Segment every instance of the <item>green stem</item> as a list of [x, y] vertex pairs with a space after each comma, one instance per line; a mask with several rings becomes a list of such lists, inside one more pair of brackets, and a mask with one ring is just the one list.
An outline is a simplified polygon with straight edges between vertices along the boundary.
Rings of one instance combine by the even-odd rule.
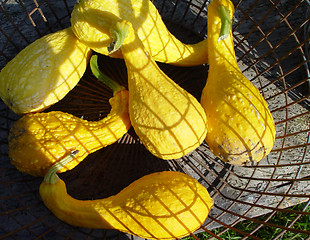
[[117, 22], [114, 27], [111, 28], [110, 32], [113, 39], [113, 41], [108, 47], [109, 54], [110, 54], [118, 50], [119, 50], [128, 34], [129, 26], [126, 22], [127, 21], [123, 21], [121, 22]]
[[73, 151], [67, 155], [62, 159], [58, 162], [57, 162], [53, 165], [50, 168], [46, 174], [44, 178], [44, 181], [49, 184], [54, 184], [58, 182], [59, 180], [59, 178], [57, 174], [56, 173], [67, 164], [72, 161], [72, 160], [79, 151], [77, 150], [75, 150]]
[[110, 88], [112, 89], [114, 94], [118, 92], [119, 91], [124, 89], [125, 88], [101, 72], [99, 69], [97, 61], [98, 56], [97, 55], [93, 55], [90, 60], [90, 65], [93, 75], [100, 81], [106, 85]]
[[222, 23], [219, 37], [219, 41], [227, 38], [228, 37], [232, 27], [232, 22], [230, 14], [230, 10], [225, 6], [221, 5], [221, 6], [217, 8], [217, 11], [221, 20]]

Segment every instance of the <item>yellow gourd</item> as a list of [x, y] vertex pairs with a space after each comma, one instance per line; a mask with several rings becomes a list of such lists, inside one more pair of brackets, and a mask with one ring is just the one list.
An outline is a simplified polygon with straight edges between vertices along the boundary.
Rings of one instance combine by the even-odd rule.
[[9, 108], [17, 114], [22, 114], [41, 111], [62, 99], [79, 81], [86, 69], [91, 52], [91, 49], [79, 41], [75, 36], [70, 28], [67, 28], [44, 36], [30, 44], [15, 56], [0, 72], [0, 97]]
[[175, 159], [181, 157], [195, 149], [204, 141], [206, 134], [206, 116], [204, 110], [196, 98], [178, 85], [163, 72], [158, 66], [152, 57], [147, 51], [138, 36], [134, 31], [131, 24], [125, 20], [117, 23], [111, 30], [111, 35], [115, 38], [122, 36], [126, 36], [121, 49], [127, 69], [128, 77], [129, 103], [129, 112], [132, 125], [136, 133], [146, 148], [154, 155], [162, 159]]
[[[122, 87], [113, 82], [110, 79], [104, 82], [109, 85], [114, 90], [114, 96], [108, 100], [112, 108], [109, 114], [104, 118], [98, 121], [88, 121], [60, 111], [54, 111], [46, 113], [37, 113], [25, 115], [14, 123], [10, 131], [9, 138], [9, 155], [11, 162], [19, 171], [27, 173], [34, 176], [44, 176], [50, 166], [57, 162], [73, 150], [78, 150], [79, 152], [74, 160], [59, 171], [63, 172], [74, 167], [91, 153], [115, 142], [125, 134], [131, 126], [128, 111], [128, 91]], [[97, 77], [101, 78], [100, 72], [96, 67], [96, 58], [92, 58], [91, 63], [93, 71]]]
[[231, 21], [234, 11], [234, 7], [230, 0], [213, 0], [208, 7], [208, 34], [207, 32], [209, 59], [209, 73], [206, 84], [203, 90], [201, 98], [201, 103], [206, 112], [208, 123], [208, 129], [206, 141], [213, 153], [224, 161], [234, 164], [242, 164], [248, 161], [259, 161], [267, 155], [271, 150], [273, 146], [275, 138], [275, 127], [273, 118], [264, 99], [257, 88], [243, 75], [237, 63], [235, 55], [233, 41], [231, 25]]
[[116, 195], [104, 199], [90, 200], [78, 200], [71, 197], [67, 192], [65, 183], [57, 176], [56, 172], [64, 165], [74, 157], [74, 152], [62, 160], [60, 167], [57, 163], [51, 167], [40, 186], [39, 192], [42, 199], [47, 208], [52, 212], [61, 220], [69, 224], [81, 227], [89, 228], [114, 229], [144, 238], [151, 239], [173, 239], [183, 237], [193, 232], [201, 226], [207, 217], [209, 212], [213, 205], [213, 201], [205, 187], [200, 184], [197, 180], [183, 173], [170, 171], [158, 172], [147, 175], [135, 181], [121, 191]]
[[[185, 66], [201, 65], [207, 62], [207, 41], [205, 40], [195, 44], [184, 44], [173, 35], [169, 31], [165, 25], [157, 9], [150, 0], [80, 0], [74, 7], [71, 16], [71, 24], [74, 32], [80, 40], [95, 51], [103, 54], [108, 55], [107, 47], [112, 40], [109, 32], [110, 26], [121, 20], [127, 20], [132, 23], [134, 29], [150, 54], [157, 61], [176, 65]], [[118, 57], [122, 57], [121, 53], [117, 52], [110, 56]]]

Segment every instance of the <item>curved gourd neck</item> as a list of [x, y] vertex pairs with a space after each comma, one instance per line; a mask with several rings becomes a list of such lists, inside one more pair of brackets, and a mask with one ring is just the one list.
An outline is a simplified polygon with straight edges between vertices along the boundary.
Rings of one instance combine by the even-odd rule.
[[[78, 151], [73, 151], [68, 155], [51, 167], [45, 176], [39, 190], [42, 199], [47, 207], [60, 219], [72, 225], [87, 228], [96, 228], [100, 224], [100, 228], [109, 229], [118, 227], [119, 223], [116, 221], [114, 219], [106, 209], [110, 209], [114, 206], [111, 200], [114, 196], [105, 199], [87, 200], [79, 200], [68, 195], [66, 185], [58, 176], [56, 172], [70, 162]], [[122, 217], [123, 211], [119, 211], [116, 215], [115, 219], [120, 215], [120, 220]], [[114, 223], [114, 227], [109, 223]]]
[[114, 95], [120, 91], [125, 89], [125, 88], [116, 82], [114, 81], [106, 75], [102, 73], [99, 69], [97, 61], [98, 56], [97, 55], [93, 55], [90, 60], [90, 64], [91, 70], [93, 74], [98, 80], [106, 85], [113, 90], [113, 95]]
[[208, 30], [207, 37], [208, 41], [209, 57], [209, 61], [210, 65], [227, 65], [236, 66], [237, 62], [235, 56], [234, 46], [232, 34], [232, 18], [234, 10], [233, 4], [228, 0], [213, 0], [210, 4], [208, 8]]
[[59, 178], [57, 174], [58, 171], [70, 162], [72, 161], [75, 156], [79, 151], [77, 150], [75, 150], [71, 152], [66, 156], [58, 162], [57, 162], [52, 166], [50, 168], [46, 174], [44, 178], [44, 182], [48, 184], [56, 184], [59, 180]]
[[[126, 93], [124, 93], [125, 87], [119, 84], [100, 71], [98, 64], [97, 55], [93, 55], [90, 60], [90, 64], [91, 70], [94, 76], [101, 82], [108, 86], [113, 92], [113, 97], [108, 100], [112, 108], [109, 114], [104, 118], [98, 121], [93, 121], [87, 122], [89, 126], [93, 126], [91, 131], [93, 135], [100, 137], [102, 135], [107, 135], [108, 130], [104, 129], [109, 125], [111, 129], [114, 122], [116, 125], [118, 121], [124, 118], [128, 108], [126, 100]], [[116, 134], [114, 137], [117, 138]], [[109, 130], [112, 131], [112, 129]]]
[[208, 62], [208, 41], [209, 40], [205, 39], [197, 43], [192, 44], [188, 44], [180, 45], [183, 47], [179, 49], [179, 51], [184, 53], [184, 57], [180, 57], [179, 61], [173, 62], [167, 62], [167, 63], [178, 66], [195, 66], [203, 64]]
[[[140, 69], [141, 70], [146, 68], [144, 67], [150, 66], [149, 62], [152, 61], [151, 57], [145, 48], [141, 40], [137, 35], [132, 26], [130, 22], [124, 20], [124, 21], [116, 23], [114, 27], [111, 28], [111, 35], [114, 36], [115, 42], [118, 42], [118, 36], [122, 36], [122, 43], [120, 46], [123, 56], [126, 62], [127, 67], [132, 66], [136, 69]], [[114, 51], [118, 50], [117, 45], [119, 44], [114, 44], [116, 45], [108, 50], [113, 53]]]

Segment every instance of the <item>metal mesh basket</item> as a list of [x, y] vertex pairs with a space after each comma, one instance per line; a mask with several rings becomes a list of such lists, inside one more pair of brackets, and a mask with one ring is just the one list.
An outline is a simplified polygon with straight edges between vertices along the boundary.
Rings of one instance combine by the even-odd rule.
[[[268, 156], [257, 164], [238, 167], [222, 162], [212, 154], [205, 143], [188, 156], [172, 161], [163, 161], [154, 157], [147, 152], [132, 129], [118, 142], [90, 155], [74, 169], [59, 176], [67, 182], [69, 194], [78, 199], [102, 198], [115, 194], [132, 182], [142, 176], [155, 171], [172, 170], [185, 172], [200, 181], [209, 191], [214, 201], [214, 206], [204, 224], [197, 232], [206, 232], [205, 238], [222, 239], [224, 233], [229, 230], [237, 233], [240, 239], [279, 239], [289, 233], [295, 233], [302, 239], [310, 239], [310, 226], [305, 229], [296, 228], [296, 223], [310, 214], [306, 209], [310, 202], [310, 156], [309, 149], [310, 141], [309, 60], [310, 48], [309, 1], [267, 0], [233, 0], [236, 9], [233, 30], [237, 60], [242, 71], [258, 88], [267, 101], [275, 121], [277, 133], [274, 148]], [[0, 172], [0, 239], [136, 239], [136, 237], [113, 230], [97, 230], [73, 227], [62, 222], [46, 209], [38, 193], [38, 187], [42, 180], [19, 172], [11, 165], [8, 156], [8, 132], [13, 122], [19, 118], [0, 102], [0, 155], [1, 159]], [[70, 16], [75, 0], [0, 0], [0, 69], [22, 49], [30, 43], [44, 35], [70, 26]], [[199, 0], [153, 0], [169, 29], [176, 37], [186, 43], [198, 42], [206, 36], [207, 28], [207, 8], [209, 1]], [[111, 91], [94, 80], [88, 68], [80, 83], [62, 100], [47, 110], [62, 110], [90, 120], [99, 120], [110, 111], [108, 100], [112, 95]], [[158, 64], [166, 73], [184, 88], [198, 98], [205, 83], [208, 72], [208, 65], [184, 68]], [[126, 85], [126, 69], [122, 59], [101, 58], [102, 70], [114, 79]], [[279, 214], [295, 216], [287, 225], [278, 224], [272, 221], [272, 217]], [[259, 233], [262, 228], [278, 229], [276, 235], [263, 238]], [[239, 223], [245, 220], [255, 226], [248, 230], [239, 228]], [[292, 209], [291, 207], [302, 203], [302, 209]], [[213, 229], [219, 229], [216, 235]]]

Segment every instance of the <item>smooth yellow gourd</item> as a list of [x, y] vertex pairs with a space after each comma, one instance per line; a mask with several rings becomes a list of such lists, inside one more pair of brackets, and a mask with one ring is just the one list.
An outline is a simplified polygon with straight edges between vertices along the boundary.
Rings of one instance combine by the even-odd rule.
[[[71, 22], [73, 30], [76, 35], [81, 41], [94, 50], [102, 54], [108, 55], [107, 47], [112, 40], [109, 32], [110, 26], [121, 20], [126, 20], [132, 23], [134, 29], [145, 46], [150, 55], [157, 61], [176, 65], [185, 66], [201, 65], [207, 62], [207, 41], [205, 40], [195, 44], [184, 44], [169, 32], [154, 4], [149, 0], [80, 0], [74, 7], [71, 16]], [[121, 53], [117, 52], [109, 56], [122, 57]]]
[[126, 35], [121, 49], [127, 69], [128, 77], [129, 103], [129, 112], [132, 125], [136, 133], [146, 148], [154, 155], [162, 159], [174, 159], [179, 158], [194, 150], [204, 141], [206, 134], [206, 116], [204, 110], [198, 101], [189, 93], [178, 85], [163, 72], [158, 66], [150, 54], [148, 53], [143, 44], [129, 22], [123, 21], [111, 28], [111, 32], [112, 36]]
[[73, 168], [80, 162], [87, 157], [87, 155], [115, 142], [123, 136], [127, 132], [131, 125], [128, 110], [128, 91], [121, 87], [114, 91], [114, 96], [108, 100], [112, 108], [109, 114], [104, 118], [98, 121], [87, 121], [64, 112], [56, 111], [45, 113], [26, 114], [14, 123], [10, 131], [9, 138], [9, 156], [13, 165], [20, 171], [35, 176], [44, 176], [51, 165], [59, 161], [70, 152], [77, 149], [79, 152], [76, 156], [75, 160], [71, 162], [59, 172], [63, 172]]
[[62, 99], [70, 90], [76, 86], [86, 69], [91, 52], [91, 49], [79, 41], [75, 36], [70, 28], [67, 28], [44, 36], [30, 44], [15, 56], [0, 72], [0, 97], [11, 110], [18, 114], [22, 114], [41, 111]]
[[209, 73], [206, 84], [203, 90], [201, 98], [201, 103], [206, 112], [208, 124], [208, 130], [206, 141], [213, 153], [224, 161], [234, 164], [242, 164], [248, 161], [259, 161], [267, 155], [272, 149], [275, 139], [275, 127], [273, 118], [264, 99], [257, 88], [243, 75], [237, 63], [235, 55], [233, 41], [231, 25], [231, 21], [234, 11], [234, 7], [230, 0], [213, 0], [208, 7], [208, 34], [207, 32], [209, 59]]
[[116, 195], [104, 199], [90, 200], [78, 200], [71, 197], [67, 192], [65, 183], [56, 175], [56, 171], [64, 165], [58, 166], [56, 163], [48, 172], [40, 186], [39, 192], [42, 199], [47, 208], [52, 212], [61, 220], [71, 225], [88, 228], [115, 229], [144, 238], [151, 239], [173, 239], [183, 237], [193, 232], [203, 224], [209, 213], [213, 205], [213, 201], [205, 187], [200, 184], [197, 180], [183, 173], [170, 171], [158, 172], [147, 175], [139, 179], [132, 183]]

